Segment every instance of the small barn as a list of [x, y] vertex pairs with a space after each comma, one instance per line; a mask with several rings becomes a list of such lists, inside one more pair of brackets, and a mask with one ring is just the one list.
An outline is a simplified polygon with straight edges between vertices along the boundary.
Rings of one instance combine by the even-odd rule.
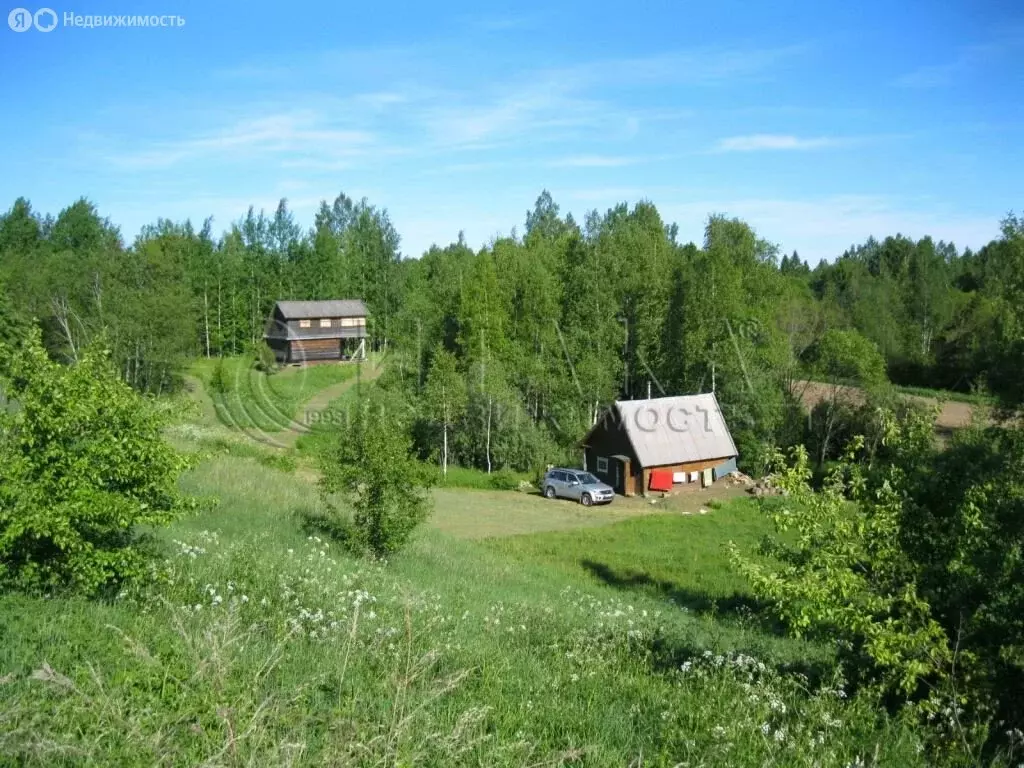
[[581, 443], [584, 451], [584, 468], [626, 496], [645, 493], [649, 490], [666, 490], [677, 484], [697, 482], [706, 487], [722, 476], [736, 470], [737, 451], [715, 395], [707, 394], [637, 400], [617, 401], [604, 412]]
[[357, 298], [319, 301], [277, 301], [267, 322], [264, 337], [279, 363], [302, 363], [320, 361], [365, 359], [365, 349], [367, 311], [363, 302]]

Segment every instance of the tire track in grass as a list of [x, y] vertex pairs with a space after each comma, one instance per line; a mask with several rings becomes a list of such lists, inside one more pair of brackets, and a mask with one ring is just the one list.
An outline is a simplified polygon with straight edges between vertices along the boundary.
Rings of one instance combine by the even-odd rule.
[[289, 449], [293, 448], [300, 435], [309, 431], [309, 426], [315, 422], [317, 416], [325, 411], [331, 403], [357, 384], [365, 384], [376, 379], [383, 372], [383, 365], [379, 364], [364, 369], [355, 377], [329, 386], [319, 391], [296, 409], [295, 421], [306, 427], [305, 431], [292, 429], [275, 436], [277, 447], [284, 449]]

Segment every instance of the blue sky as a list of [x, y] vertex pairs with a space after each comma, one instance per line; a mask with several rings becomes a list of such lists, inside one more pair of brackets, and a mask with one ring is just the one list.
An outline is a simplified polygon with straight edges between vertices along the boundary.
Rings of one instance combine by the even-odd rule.
[[587, 210], [649, 198], [685, 240], [700, 240], [705, 218], [714, 211], [742, 217], [764, 237], [816, 263], [871, 235], [928, 235], [976, 248], [997, 235], [999, 218], [1024, 206], [1024, 6], [1017, 2], [744, 2], [552, 3], [523, 2], [482, 8], [479, 3], [284, 3], [163, 0], [159, 4], [95, 2], [51, 8], [62, 15], [176, 14], [186, 19], [183, 28], [69, 28], [19, 33], [0, 27], [0, 141], [0, 206], [26, 195], [37, 210], [54, 213], [84, 195], [131, 238], [157, 217], [198, 221], [213, 214], [218, 233], [253, 205], [271, 210], [285, 196], [305, 227], [319, 201], [344, 193], [387, 208], [403, 239], [403, 252], [416, 257], [433, 242], [448, 244], [463, 230], [474, 247], [524, 224], [525, 213], [544, 187], [580, 220]]

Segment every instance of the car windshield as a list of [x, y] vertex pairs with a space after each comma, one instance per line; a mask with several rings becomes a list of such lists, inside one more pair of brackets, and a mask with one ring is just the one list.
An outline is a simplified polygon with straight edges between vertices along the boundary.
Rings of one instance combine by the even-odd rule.
[[578, 473], [577, 476], [579, 480], [582, 484], [595, 484], [600, 482], [595, 476], [589, 473]]

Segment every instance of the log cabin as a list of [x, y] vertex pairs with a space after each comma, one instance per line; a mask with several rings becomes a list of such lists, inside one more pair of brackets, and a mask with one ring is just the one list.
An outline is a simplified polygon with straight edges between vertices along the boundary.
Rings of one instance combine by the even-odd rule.
[[357, 299], [315, 301], [277, 301], [267, 322], [264, 338], [280, 364], [298, 364], [320, 361], [365, 359], [367, 310], [363, 302]]

